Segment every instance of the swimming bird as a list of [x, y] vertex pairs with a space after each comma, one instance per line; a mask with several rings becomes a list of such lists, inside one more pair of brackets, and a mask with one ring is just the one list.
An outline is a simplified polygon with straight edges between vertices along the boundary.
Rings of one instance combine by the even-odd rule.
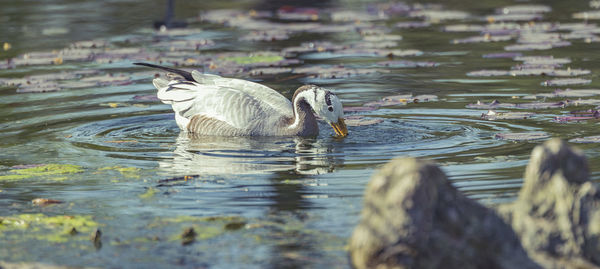
[[147, 63], [134, 63], [134, 64], [161, 69], [181, 76], [176, 78], [168, 80], [161, 78], [154, 78], [153, 83], [158, 90], [157, 96], [164, 103], [172, 105], [177, 123], [180, 129], [199, 135], [234, 136], [316, 136], [319, 132], [316, 115], [330, 124], [338, 137], [344, 137], [349, 134], [343, 118], [343, 109], [341, 101], [333, 92], [314, 85], [305, 85], [298, 88], [295, 92], [291, 101], [276, 91], [261, 84], [241, 79], [227, 78], [211, 74], [203, 74], [195, 70], [190, 72], [183, 70]]

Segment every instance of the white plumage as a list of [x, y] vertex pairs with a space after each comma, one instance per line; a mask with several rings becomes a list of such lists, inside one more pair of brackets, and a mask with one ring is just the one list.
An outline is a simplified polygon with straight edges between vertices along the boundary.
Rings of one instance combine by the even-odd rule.
[[266, 86], [249, 81], [231, 78], [225, 78], [217, 75], [203, 74], [197, 71], [188, 72], [149, 64], [140, 64], [148, 66], [160, 68], [183, 75], [184, 79], [175, 79], [170, 81], [160, 78], [154, 79], [153, 84], [158, 90], [157, 96], [164, 103], [172, 105], [178, 126], [183, 130], [202, 135], [239, 136], [264, 136], [289, 135], [312, 136], [318, 134], [318, 127], [312, 111], [330, 123], [338, 135], [344, 136], [348, 134], [343, 119], [343, 109], [340, 101], [333, 93], [313, 85], [306, 85], [299, 88], [294, 94], [293, 103], [274, 90]]

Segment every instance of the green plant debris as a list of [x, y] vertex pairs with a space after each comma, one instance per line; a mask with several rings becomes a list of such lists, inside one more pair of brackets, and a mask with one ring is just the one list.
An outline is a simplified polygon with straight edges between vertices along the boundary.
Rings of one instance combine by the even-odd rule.
[[159, 191], [156, 189], [151, 187], [149, 188], [148, 188], [146, 192], [142, 194], [139, 195], [139, 198], [144, 199], [149, 199], [153, 197]]
[[47, 216], [43, 214], [21, 214], [12, 216], [0, 217], [0, 235], [5, 236], [16, 236], [21, 240], [32, 239], [60, 243], [66, 242], [70, 240], [85, 240], [87, 237], [83, 234], [87, 234], [100, 225], [93, 220], [91, 216], [83, 216], [79, 215], [69, 216], [65, 215], [51, 216]]
[[[110, 167], [106, 167], [100, 168], [97, 170], [102, 171], [113, 170], [117, 171], [123, 176], [129, 178], [140, 178], [140, 174], [138, 173], [142, 170], [140, 168], [132, 167], [112, 166]], [[114, 142], [116, 141], [111, 141]]]
[[0, 181], [20, 180], [29, 178], [34, 177], [46, 177], [51, 180], [60, 181], [68, 179], [69, 178], [64, 176], [68, 174], [80, 173], [84, 171], [82, 167], [77, 165], [65, 164], [48, 164], [29, 168], [19, 169], [13, 169], [9, 171], [7, 175], [0, 175]]
[[[180, 241], [185, 245], [189, 244], [195, 241], [205, 240], [219, 236], [229, 232], [233, 232], [244, 228], [248, 220], [239, 216], [214, 216], [206, 217], [184, 216], [178, 216], [173, 218], [159, 218], [150, 224], [148, 228], [167, 227], [171, 227], [175, 226], [180, 228], [179, 232], [174, 233], [169, 236], [169, 241]], [[193, 231], [193, 237], [191, 232], [189, 231]]]
[[284, 57], [277, 55], [251, 55], [247, 56], [238, 56], [228, 57], [223, 60], [234, 62], [241, 65], [247, 64], [262, 63], [269, 63], [278, 62], [284, 60]]

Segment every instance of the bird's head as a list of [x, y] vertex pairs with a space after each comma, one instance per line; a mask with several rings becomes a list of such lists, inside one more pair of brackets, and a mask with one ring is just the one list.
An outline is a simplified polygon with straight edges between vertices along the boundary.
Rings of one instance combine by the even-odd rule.
[[323, 119], [331, 125], [338, 136], [344, 137], [348, 135], [348, 131], [343, 118], [343, 107], [339, 98], [332, 92], [321, 87], [313, 85], [305, 85], [299, 89], [303, 89], [305, 100], [310, 104], [316, 115]]

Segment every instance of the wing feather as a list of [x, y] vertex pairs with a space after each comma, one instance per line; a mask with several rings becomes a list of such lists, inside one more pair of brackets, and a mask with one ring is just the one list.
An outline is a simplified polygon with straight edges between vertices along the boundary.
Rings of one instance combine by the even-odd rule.
[[[272, 102], [266, 102], [256, 96], [250, 94], [251, 92], [245, 91], [238, 88], [228, 87], [219, 81], [223, 78], [216, 76], [206, 76], [206, 81], [214, 79], [215, 83], [200, 84], [196, 82], [175, 80], [170, 82], [165, 86], [162, 80], [154, 82], [155, 85], [164, 86], [158, 89], [157, 97], [163, 102], [172, 105], [173, 109], [176, 113], [176, 119], [179, 126], [183, 129], [188, 129], [193, 118], [200, 115], [226, 124], [237, 130], [246, 130], [248, 134], [264, 132], [265, 126], [272, 126], [278, 122], [282, 117], [291, 113], [291, 103], [289, 113], [282, 113], [281, 107], [277, 108], [272, 106]], [[214, 128], [206, 124], [205, 128]], [[282, 100], [289, 101], [280, 95]]]

